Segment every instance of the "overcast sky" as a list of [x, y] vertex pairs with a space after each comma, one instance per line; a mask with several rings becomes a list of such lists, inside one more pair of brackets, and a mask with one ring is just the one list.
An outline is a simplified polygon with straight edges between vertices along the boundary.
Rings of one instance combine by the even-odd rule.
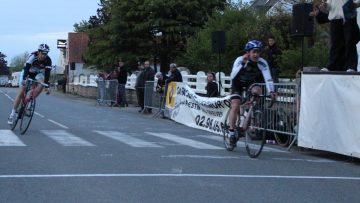
[[1, 3], [1, 8], [0, 17], [1, 21], [0, 28], [0, 51], [5, 54], [9, 66], [12, 58], [23, 53], [35, 51], [40, 43], [47, 43], [50, 47], [51, 50], [49, 54], [53, 61], [56, 66], [60, 52], [56, 47], [57, 39], [67, 39], [67, 32], [73, 32], [74, 28], [73, 25], [82, 21], [83, 20], [88, 20], [90, 16], [95, 15], [98, 7], [99, 0], [37, 0], [33, 1], [19, 0], [3, 0]]

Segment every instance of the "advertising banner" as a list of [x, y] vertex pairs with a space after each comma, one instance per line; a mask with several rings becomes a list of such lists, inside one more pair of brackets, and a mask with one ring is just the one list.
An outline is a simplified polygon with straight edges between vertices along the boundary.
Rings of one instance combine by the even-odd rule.
[[230, 107], [230, 95], [222, 98], [214, 98], [202, 97], [196, 94], [188, 85], [184, 83], [173, 82], [168, 85], [166, 97], [166, 109], [171, 119], [175, 121], [191, 127], [204, 130], [218, 134], [222, 135], [224, 128], [224, 122]]

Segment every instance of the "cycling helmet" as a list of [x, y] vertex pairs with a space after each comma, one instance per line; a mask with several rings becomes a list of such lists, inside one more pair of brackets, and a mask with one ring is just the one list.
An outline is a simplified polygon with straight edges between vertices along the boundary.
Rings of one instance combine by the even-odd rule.
[[260, 41], [256, 40], [252, 40], [248, 42], [247, 43], [245, 46], [245, 50], [248, 51], [252, 50], [252, 49], [256, 48], [261, 50], [262, 48], [262, 43]]
[[46, 44], [40, 44], [38, 48], [38, 51], [43, 52], [41, 53], [47, 54], [50, 50], [49, 46]]

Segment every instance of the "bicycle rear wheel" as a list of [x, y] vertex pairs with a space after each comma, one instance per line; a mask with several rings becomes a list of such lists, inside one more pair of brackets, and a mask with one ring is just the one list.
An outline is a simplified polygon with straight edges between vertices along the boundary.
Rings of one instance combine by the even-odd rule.
[[20, 128], [20, 132], [23, 136], [27, 130], [30, 124], [34, 113], [35, 107], [35, 99], [29, 99], [24, 108], [23, 112], [21, 116]]
[[263, 126], [266, 126], [266, 113], [261, 109], [255, 106], [254, 106], [251, 113], [251, 118], [250, 116], [249, 122], [250, 122], [245, 132], [245, 144], [246, 150], [250, 158], [255, 158], [259, 156], [262, 150], [265, 143], [266, 135], [266, 128]]
[[[226, 149], [226, 150], [231, 151], [233, 151], [236, 146], [236, 144], [231, 144], [228, 137], [229, 135], [229, 120], [228, 115], [229, 117], [230, 109], [227, 113], [226, 117], [222, 131], [223, 131], [223, 142]], [[239, 119], [238, 119], [236, 123], [236, 126], [239, 126]], [[236, 140], [238, 140], [238, 138], [236, 130], [235, 131]], [[239, 116], [237, 117], [239, 118]]]
[[[280, 131], [287, 132], [293, 132], [293, 127], [291, 123], [292, 123], [289, 115], [285, 112], [280, 111], [276, 116], [275, 125], [276, 129]], [[279, 146], [287, 147], [291, 142], [293, 136], [287, 134], [281, 133], [274, 133], [274, 137]]]

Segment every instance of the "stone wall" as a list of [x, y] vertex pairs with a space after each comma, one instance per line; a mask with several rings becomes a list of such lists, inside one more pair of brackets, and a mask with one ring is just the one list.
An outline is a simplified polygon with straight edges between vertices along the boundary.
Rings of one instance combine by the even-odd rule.
[[[98, 89], [97, 87], [89, 86], [76, 85], [68, 84], [66, 88], [66, 92], [72, 94], [77, 95], [88, 98], [97, 99], [98, 95]], [[137, 105], [137, 100], [136, 91], [131, 89], [126, 89], [126, 96], [128, 104]]]

